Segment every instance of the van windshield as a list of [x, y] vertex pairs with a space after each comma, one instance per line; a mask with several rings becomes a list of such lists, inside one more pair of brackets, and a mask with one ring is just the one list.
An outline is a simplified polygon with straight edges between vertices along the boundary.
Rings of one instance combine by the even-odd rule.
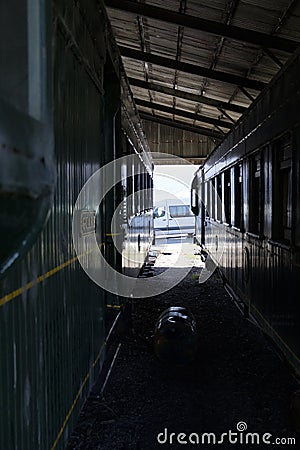
[[169, 206], [170, 216], [173, 217], [186, 217], [193, 216], [193, 214], [190, 209], [189, 205], [172, 205], [174, 206]]

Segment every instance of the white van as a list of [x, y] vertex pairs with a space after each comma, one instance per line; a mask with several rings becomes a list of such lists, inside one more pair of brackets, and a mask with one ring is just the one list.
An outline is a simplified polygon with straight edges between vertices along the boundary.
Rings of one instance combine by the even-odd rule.
[[195, 217], [190, 208], [190, 204], [170, 204], [167, 202], [160, 206], [156, 206], [153, 211], [154, 223], [154, 232], [156, 238], [163, 237], [168, 237], [175, 236], [173, 237], [188, 236], [194, 236], [195, 230]]

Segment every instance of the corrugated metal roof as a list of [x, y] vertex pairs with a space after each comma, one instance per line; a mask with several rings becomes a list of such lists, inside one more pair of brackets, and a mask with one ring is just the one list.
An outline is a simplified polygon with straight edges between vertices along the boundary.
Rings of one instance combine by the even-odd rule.
[[[145, 129], [154, 135], [147, 136], [151, 149], [161, 117], [169, 134], [173, 123], [173, 133], [183, 133], [175, 127], [187, 126], [186, 133], [192, 132], [188, 127], [197, 127], [193, 140], [198, 142], [201, 130], [221, 136], [240, 118], [242, 113], [218, 106], [217, 102], [224, 102], [228, 105], [238, 105], [246, 109], [261, 91], [241, 85], [251, 79], [268, 84], [293, 52], [272, 48], [266, 49], [246, 38], [245, 40], [213, 34], [215, 27], [209, 32], [193, 28], [189, 17], [204, 19], [228, 26], [240, 27], [249, 33], [254, 32], [263, 33], [271, 37], [283, 37], [300, 43], [300, 0], [231, 0], [150, 0], [114, 2], [107, 0], [108, 13], [118, 45], [126, 49], [133, 49], [137, 52], [132, 56], [122, 56], [127, 76], [143, 82], [145, 86], [131, 85], [134, 98], [141, 101], [137, 106], [139, 111], [155, 123], [145, 122]], [[181, 13], [181, 17], [186, 18], [184, 25], [179, 25], [169, 16], [168, 12]], [[148, 5], [162, 9], [160, 15], [145, 14], [143, 10]], [[197, 101], [178, 96], [175, 90], [197, 95]], [[209, 151], [218, 142], [213, 135], [200, 138], [210, 142]], [[210, 70], [209, 77], [205, 74], [190, 73], [189, 65], [193, 66], [192, 73], [198, 68]], [[240, 84], [227, 81], [226, 74], [238, 77]], [[165, 58], [162, 65], [161, 60], [149, 60], [149, 55]], [[141, 6], [139, 13], [132, 12], [131, 5]], [[212, 118], [221, 121], [221, 125], [208, 123]], [[179, 64], [177, 68], [170, 64], [170, 60]], [[154, 83], [151, 87], [144, 83]], [[209, 120], [204, 122], [203, 115]], [[172, 110], [167, 112], [166, 107]], [[198, 118], [199, 113], [203, 118]], [[224, 127], [224, 122], [229, 125]]]

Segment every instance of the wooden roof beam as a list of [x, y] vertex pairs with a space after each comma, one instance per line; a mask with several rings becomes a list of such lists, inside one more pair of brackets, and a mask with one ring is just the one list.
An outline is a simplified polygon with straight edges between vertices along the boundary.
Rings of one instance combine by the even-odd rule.
[[245, 112], [247, 108], [242, 106], [221, 101], [210, 98], [206, 96], [198, 95], [181, 90], [175, 89], [160, 85], [159, 84], [138, 79], [129, 77], [128, 80], [131, 86], [135, 86], [146, 90], [150, 90], [158, 92], [175, 97], [183, 98], [183, 99], [215, 107], [218, 109], [221, 109], [234, 112], [241, 114]]
[[167, 9], [130, 0], [105, 0], [106, 6], [116, 9], [136, 14], [137, 15], [183, 26], [212, 34], [217, 35], [252, 44], [265, 48], [270, 48], [285, 51], [289, 53], [293, 53], [299, 45], [299, 42], [284, 38], [273, 36], [263, 33], [243, 28], [193, 16], [173, 11]]
[[207, 136], [211, 137], [218, 140], [222, 140], [225, 135], [219, 132], [202, 127], [195, 126], [187, 124], [183, 122], [175, 120], [167, 119], [160, 116], [154, 116], [150, 114], [140, 112], [139, 114], [141, 119], [150, 121], [172, 127], [178, 128], [187, 131]]
[[188, 118], [194, 121], [202, 121], [200, 122], [211, 124], [215, 126], [222, 127], [229, 129], [233, 128], [232, 124], [225, 121], [219, 119], [213, 118], [198, 114], [175, 108], [160, 104], [139, 99], [135, 98], [134, 99], [136, 105], [168, 113], [178, 116]]
[[228, 73], [205, 68], [195, 64], [186, 63], [174, 60], [174, 59], [164, 57], [152, 54], [153, 53], [144, 52], [123, 46], [119, 46], [120, 52], [122, 56], [138, 60], [173, 69], [207, 78], [213, 79], [235, 85], [260, 91], [266, 86], [266, 83]]

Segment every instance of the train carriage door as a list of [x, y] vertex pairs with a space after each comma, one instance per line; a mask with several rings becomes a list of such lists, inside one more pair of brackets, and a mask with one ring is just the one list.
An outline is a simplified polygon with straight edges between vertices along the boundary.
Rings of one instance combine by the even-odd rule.
[[200, 224], [199, 224], [201, 232], [201, 243], [204, 247], [205, 243], [205, 228], [209, 214], [208, 211], [210, 199], [209, 192], [210, 191], [209, 186], [209, 181], [205, 181], [204, 174], [203, 172], [200, 172], [200, 177], [201, 183], [199, 191], [198, 203], [199, 207]]
[[273, 196], [273, 208], [274, 212], [273, 219], [273, 237], [274, 239], [287, 245], [290, 245], [292, 240], [292, 141], [291, 134], [288, 133], [274, 143], [274, 163]]
[[198, 172], [194, 177], [191, 188], [191, 197], [190, 201], [191, 205], [191, 210], [195, 216], [195, 238], [199, 243], [204, 245], [204, 241], [205, 233], [204, 228], [205, 224], [204, 203], [200, 200], [204, 197], [202, 193], [204, 188], [201, 182], [204, 176], [201, 171], [199, 175]]
[[262, 151], [258, 151], [250, 160], [250, 195], [249, 222], [249, 231], [259, 236], [263, 235], [263, 208], [264, 204], [263, 193], [263, 164]]
[[234, 226], [239, 230], [241, 230], [243, 226], [243, 185], [242, 180], [243, 182], [242, 164], [238, 164], [234, 166], [232, 176], [232, 197], [231, 202], [232, 218], [232, 222]]
[[[116, 160], [118, 157], [122, 156], [121, 123], [121, 115], [120, 111], [121, 103], [120, 81], [118, 71], [108, 53], [104, 68], [104, 145], [103, 165]], [[107, 193], [103, 201], [104, 241], [104, 256], [108, 264], [116, 270], [122, 272], [122, 259], [121, 255], [115, 247], [113, 237], [119, 230], [115, 230], [111, 228], [111, 224], [114, 213], [121, 200], [121, 184], [114, 184], [112, 189]], [[107, 304], [114, 306], [119, 305], [119, 298], [115, 295], [105, 291], [106, 300]]]

